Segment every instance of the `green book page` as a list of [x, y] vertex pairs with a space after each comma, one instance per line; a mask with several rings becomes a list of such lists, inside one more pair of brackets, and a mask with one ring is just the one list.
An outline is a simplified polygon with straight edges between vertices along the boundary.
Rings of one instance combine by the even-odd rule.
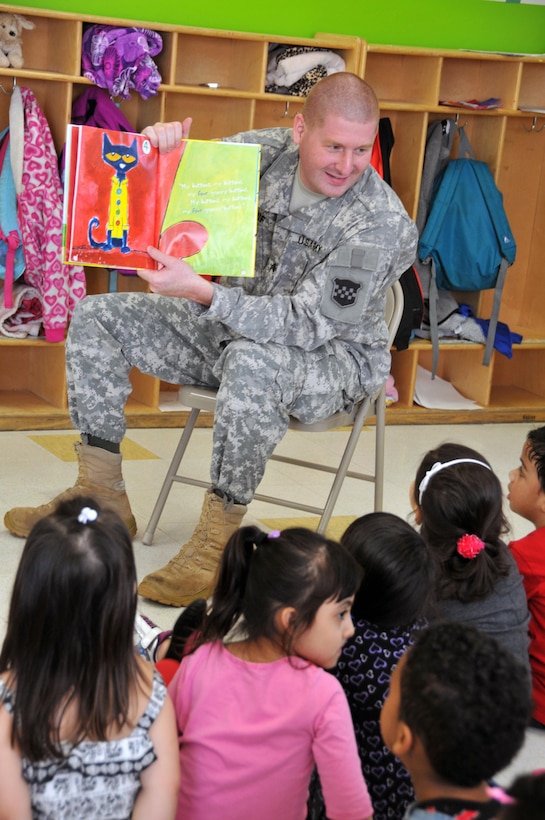
[[[174, 176], [172, 183], [165, 184], [168, 173], [162, 168], [160, 176], [163, 202], [159, 212], [164, 215], [161, 222], [159, 247], [166, 253], [185, 259], [198, 273], [219, 276], [253, 277], [255, 267], [255, 248], [260, 156], [260, 145], [210, 141], [188, 140], [182, 144], [182, 151], [173, 170]], [[164, 164], [173, 163], [170, 157]]]

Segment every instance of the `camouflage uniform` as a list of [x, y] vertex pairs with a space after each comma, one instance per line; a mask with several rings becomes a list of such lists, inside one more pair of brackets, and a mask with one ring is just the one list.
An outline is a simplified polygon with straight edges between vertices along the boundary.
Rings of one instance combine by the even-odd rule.
[[143, 372], [172, 383], [195, 383], [219, 387], [214, 426], [211, 483], [242, 505], [251, 500], [273, 450], [285, 434], [290, 414], [310, 423], [379, 390], [388, 375], [390, 362], [384, 313], [386, 290], [415, 259], [417, 230], [394, 193], [371, 167], [342, 197], [326, 199], [290, 215], [289, 204], [299, 154], [289, 129], [270, 129], [237, 135], [230, 140], [261, 143], [262, 155], [255, 279], [224, 279], [216, 286], [212, 303], [208, 308], [180, 299], [140, 293], [111, 294], [86, 298], [76, 308], [67, 343], [67, 372], [71, 418], [76, 429], [119, 443], [125, 434], [124, 406], [131, 389], [128, 375], [133, 365]]

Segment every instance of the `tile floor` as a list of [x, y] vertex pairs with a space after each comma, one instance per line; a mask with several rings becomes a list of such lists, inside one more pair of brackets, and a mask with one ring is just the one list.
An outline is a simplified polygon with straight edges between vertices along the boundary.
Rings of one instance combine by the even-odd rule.
[[[203, 490], [185, 485], [174, 485], [151, 546], [143, 545], [141, 539], [180, 433], [171, 429], [131, 429], [127, 435], [124, 473], [128, 492], [139, 529], [134, 544], [139, 577], [164, 564], [190, 535], [199, 516]], [[506, 487], [508, 470], [517, 466], [524, 437], [531, 424], [505, 424], [430, 426], [389, 426], [386, 435], [386, 471], [384, 509], [405, 517], [409, 516], [408, 488], [420, 459], [426, 450], [445, 440], [461, 441], [486, 455]], [[1, 431], [0, 448], [3, 466], [0, 479], [0, 512], [16, 505], [35, 505], [45, 502], [74, 482], [75, 474], [71, 443], [76, 437], [72, 432], [21, 432]], [[288, 465], [270, 463], [261, 488], [263, 492], [274, 492], [311, 499], [324, 497], [325, 476], [318, 478]], [[351, 518], [371, 510], [373, 503], [373, 487], [347, 478], [332, 521], [332, 535], [339, 534]], [[4, 634], [12, 581], [23, 544], [22, 540], [13, 537], [0, 525], [0, 641]], [[545, 767], [545, 733], [529, 729], [526, 743], [520, 755], [499, 779], [507, 784], [515, 773]], [[186, 464], [206, 481], [211, 439], [210, 429], [199, 429], [194, 432], [191, 448], [186, 457]], [[295, 513], [290, 510], [254, 501], [244, 523], [262, 523], [268, 527], [282, 528]], [[355, 468], [371, 472], [374, 452], [374, 428], [365, 428], [352, 463]], [[177, 610], [140, 599], [141, 610], [165, 629], [175, 621]], [[320, 435], [321, 458], [333, 460], [342, 448], [345, 435], [341, 430]], [[294, 453], [308, 449], [309, 434], [290, 431], [279, 449]], [[520, 537], [530, 531], [529, 523], [506, 510], [512, 529], [512, 537]], [[317, 434], [313, 434], [311, 446], [316, 447]]]

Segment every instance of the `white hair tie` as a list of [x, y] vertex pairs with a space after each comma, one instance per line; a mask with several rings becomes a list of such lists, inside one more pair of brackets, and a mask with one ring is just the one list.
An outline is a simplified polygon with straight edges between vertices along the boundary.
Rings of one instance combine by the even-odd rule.
[[80, 512], [77, 519], [80, 523], [84, 525], [97, 519], [98, 515], [97, 511], [95, 509], [88, 507], [83, 507]]
[[450, 466], [463, 463], [472, 463], [477, 464], [491, 470], [490, 466], [484, 462], [473, 458], [459, 458], [444, 463], [438, 462], [434, 463], [432, 467], [428, 470], [419, 485], [419, 505], [421, 505], [423, 493], [427, 488], [432, 477], [442, 470]]

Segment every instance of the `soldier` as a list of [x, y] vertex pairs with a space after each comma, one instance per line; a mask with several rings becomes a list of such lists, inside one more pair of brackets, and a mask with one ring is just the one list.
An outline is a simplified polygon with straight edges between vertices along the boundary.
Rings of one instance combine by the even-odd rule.
[[[287, 430], [290, 414], [306, 422], [314, 422], [375, 393], [388, 378], [390, 359], [384, 315], [386, 290], [416, 258], [417, 230], [397, 196], [369, 164], [379, 121], [379, 105], [371, 87], [355, 75], [344, 71], [322, 79], [313, 87], [291, 129], [272, 128], [235, 135], [228, 140], [262, 144], [255, 279], [223, 278], [218, 284], [199, 277], [187, 262], [150, 247], [147, 252], [160, 264], [160, 270], [138, 272], [149, 284], [151, 293], [114, 293], [88, 297], [76, 308], [67, 340], [66, 360], [70, 415], [75, 428], [81, 431], [81, 442], [76, 445], [80, 470], [75, 486], [62, 493], [61, 497], [84, 491], [116, 509], [134, 536], [136, 527], [122, 477], [120, 447], [126, 428], [124, 406], [131, 389], [129, 374], [131, 366], [171, 383], [196, 383], [218, 388], [210, 479], [198, 525], [190, 539], [165, 567], [145, 577], [138, 589], [142, 596], [178, 607], [211, 593], [217, 564], [227, 539], [240, 524], [265, 470], [266, 462]], [[191, 118], [182, 122], [159, 124], [144, 129], [153, 144], [165, 153], [189, 135]], [[60, 498], [36, 508], [15, 508], [6, 513], [4, 524], [13, 534], [25, 537], [37, 519], [49, 513]]]

